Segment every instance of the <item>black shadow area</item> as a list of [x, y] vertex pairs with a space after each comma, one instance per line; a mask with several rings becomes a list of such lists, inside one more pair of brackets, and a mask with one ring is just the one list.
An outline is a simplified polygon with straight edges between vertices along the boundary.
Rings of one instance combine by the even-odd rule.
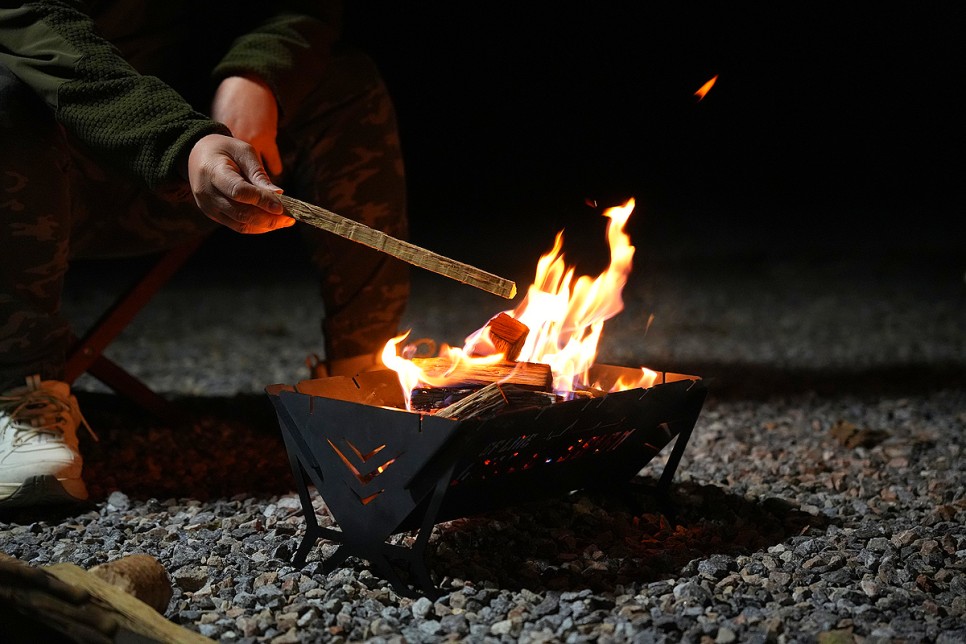
[[284, 445], [271, 404], [266, 396], [252, 394], [227, 397], [185, 397], [172, 400], [189, 420], [179, 425], [167, 424], [153, 418], [116, 396], [79, 391], [78, 398], [87, 419], [100, 438], [96, 443], [81, 430], [81, 446], [84, 459], [84, 475], [92, 503], [104, 499], [117, 489], [133, 500], [191, 498], [203, 501], [240, 495], [259, 497], [286, 494], [296, 489]]
[[440, 524], [426, 558], [430, 569], [445, 591], [455, 580], [470, 581], [479, 586], [493, 581], [501, 588], [516, 590], [526, 588], [534, 592], [591, 590], [595, 592], [613, 592], [618, 586], [631, 587], [679, 576], [691, 561], [717, 556], [719, 578], [738, 568], [733, 557], [765, 549], [810, 528], [825, 528], [828, 519], [807, 514], [785, 500], [775, 498], [756, 503], [715, 486], [692, 483], [673, 484], [671, 490], [672, 513], [657, 497], [655, 480], [639, 476], [618, 493], [579, 491], [564, 498], [552, 499]]

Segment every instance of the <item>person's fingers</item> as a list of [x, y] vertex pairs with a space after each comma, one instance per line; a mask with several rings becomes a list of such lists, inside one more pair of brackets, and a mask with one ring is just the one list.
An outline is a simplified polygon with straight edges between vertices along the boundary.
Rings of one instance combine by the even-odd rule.
[[259, 234], [272, 231], [293, 225], [296, 220], [286, 217], [269, 215], [254, 208], [243, 210], [236, 207], [230, 207], [224, 210], [213, 208], [205, 209], [209, 216], [217, 222], [239, 233], [246, 234]]
[[295, 220], [287, 216], [270, 214], [257, 205], [248, 205], [238, 198], [238, 191], [242, 191], [242, 199], [248, 198], [249, 186], [235, 186], [234, 192], [226, 196], [216, 189], [205, 192], [198, 200], [198, 205], [209, 217], [239, 233], [250, 234], [256, 234], [294, 225]]
[[273, 214], [281, 214], [284, 209], [277, 195], [283, 191], [272, 182], [259, 160], [253, 155], [246, 155], [237, 159], [238, 166], [237, 173], [226, 167], [220, 168], [219, 179], [216, 184], [230, 199], [253, 205]]
[[209, 211], [217, 214], [216, 221], [231, 228], [237, 232], [248, 234], [255, 234], [275, 230], [293, 225], [296, 221], [289, 216], [269, 214], [259, 207], [254, 205], [247, 205], [238, 201], [221, 198], [212, 201]]
[[211, 219], [240, 233], [256, 234], [294, 225], [295, 220], [283, 214], [284, 210], [278, 195], [282, 190], [271, 181], [254, 148], [245, 142], [219, 135], [210, 135], [199, 140], [189, 155], [188, 172], [193, 194], [200, 209]]
[[230, 201], [239, 203], [241, 205], [250, 205], [272, 214], [281, 214], [284, 210], [277, 193], [265, 187], [248, 182], [236, 175], [232, 177], [224, 177], [222, 181], [216, 181], [214, 185], [217, 191]]

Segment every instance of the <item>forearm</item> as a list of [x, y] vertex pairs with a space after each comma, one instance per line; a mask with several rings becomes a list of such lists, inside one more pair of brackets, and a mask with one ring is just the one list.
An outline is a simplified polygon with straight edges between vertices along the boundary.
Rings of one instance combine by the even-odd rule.
[[224, 126], [197, 112], [176, 92], [154, 77], [141, 76], [119, 55], [114, 47], [96, 34], [92, 21], [79, 2], [36, 2], [14, 7], [5, 2], [0, 7], [0, 61], [41, 96], [53, 111], [58, 122], [95, 157], [140, 178], [153, 189], [183, 180], [178, 168], [183, 166], [193, 143], [206, 134], [228, 132]]
[[297, 108], [306, 95], [325, 75], [332, 49], [341, 32], [341, 2], [331, 0], [327, 2], [284, 2], [279, 12], [246, 34], [236, 39], [233, 45], [213, 71], [215, 82], [231, 76], [255, 77], [265, 82], [275, 95], [283, 119]]

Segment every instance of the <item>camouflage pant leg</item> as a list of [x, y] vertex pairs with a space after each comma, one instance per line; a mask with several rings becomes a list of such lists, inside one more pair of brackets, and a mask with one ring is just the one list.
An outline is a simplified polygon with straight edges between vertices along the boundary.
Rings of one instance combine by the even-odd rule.
[[[65, 179], [69, 160], [62, 138], [45, 105], [25, 86], [0, 65], [0, 177], [0, 392], [22, 382], [25, 375], [36, 373], [55, 378], [62, 364], [68, 329], [59, 312], [61, 291], [67, 267], [70, 222], [67, 215], [70, 196]], [[50, 177], [49, 181], [35, 182], [39, 170]]]
[[[361, 53], [352, 51], [336, 56], [330, 73], [288, 124], [283, 120], [280, 138], [286, 174], [279, 183], [288, 193], [401, 239], [408, 237], [404, 170], [393, 104], [374, 64]], [[409, 294], [408, 265], [385, 254], [309, 226], [301, 226], [314, 264], [320, 271], [324, 317], [322, 324], [326, 359], [347, 358], [379, 351], [397, 331]]]
[[219, 225], [202, 213], [195, 203], [188, 188], [177, 198], [164, 198], [111, 172], [75, 150], [72, 157], [71, 174], [72, 199], [71, 204], [72, 220], [70, 244], [70, 259], [134, 257], [169, 249], [219, 229]]
[[162, 249], [211, 227], [211, 223], [189, 201], [175, 205], [161, 200], [102, 169], [81, 154], [55, 123], [49, 110], [33, 92], [0, 65], [0, 183], [0, 391], [23, 382], [24, 376], [39, 372], [43, 378], [61, 379], [70, 326], [60, 313], [61, 291], [70, 258], [82, 256], [128, 256]]

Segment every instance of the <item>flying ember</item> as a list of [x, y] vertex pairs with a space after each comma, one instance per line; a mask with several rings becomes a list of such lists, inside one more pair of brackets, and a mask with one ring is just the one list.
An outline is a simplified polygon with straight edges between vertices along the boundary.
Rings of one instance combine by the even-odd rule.
[[710, 79], [701, 86], [694, 94], [697, 98], [698, 102], [704, 99], [707, 94], [714, 85], [718, 78], [717, 74]]

